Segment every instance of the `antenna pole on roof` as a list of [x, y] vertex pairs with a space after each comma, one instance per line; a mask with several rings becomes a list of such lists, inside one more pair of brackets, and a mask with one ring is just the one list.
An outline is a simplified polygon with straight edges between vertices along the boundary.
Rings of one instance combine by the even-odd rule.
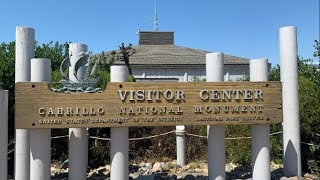
[[154, 17], [154, 31], [158, 31], [158, 24], [157, 9], [157, 0], [155, 0], [155, 7], [154, 14], [155, 12]]

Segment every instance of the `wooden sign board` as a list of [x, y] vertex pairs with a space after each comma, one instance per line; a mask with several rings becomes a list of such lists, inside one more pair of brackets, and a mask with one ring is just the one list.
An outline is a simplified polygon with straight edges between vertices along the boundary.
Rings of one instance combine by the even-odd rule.
[[108, 127], [151, 126], [195, 125], [223, 125], [246, 124], [265, 124], [278, 123], [282, 122], [282, 88], [280, 82], [170, 82], [137, 82], [109, 83], [105, 91], [101, 93], [79, 93], [69, 94], [52, 92], [49, 88], [50, 84], [44, 83], [26, 82], [16, 83], [16, 108], [15, 121], [16, 128], [47, 128]]

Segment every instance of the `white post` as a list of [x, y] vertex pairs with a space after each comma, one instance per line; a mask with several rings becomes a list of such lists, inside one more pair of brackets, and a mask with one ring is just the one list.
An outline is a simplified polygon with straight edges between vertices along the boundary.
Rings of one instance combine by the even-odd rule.
[[[30, 72], [31, 64], [31, 59], [34, 58], [34, 53], [35, 33], [34, 29], [26, 27], [16, 27], [15, 59], [16, 57], [15, 66], [15, 82], [23, 82], [30, 81], [31, 75], [31, 70]], [[30, 130], [26, 129], [16, 129], [15, 140], [15, 180], [29, 180], [30, 174], [30, 140], [29, 138], [30, 134]]]
[[[210, 126], [208, 132], [208, 174], [210, 180], [223, 180], [226, 178], [225, 169], [225, 130], [224, 126], [218, 125], [214, 126]], [[207, 53], [206, 56], [206, 82], [219, 82], [224, 81], [224, 62], [223, 53]]]
[[[252, 129], [251, 133], [252, 139], [252, 176], [253, 180], [271, 180], [270, 165], [270, 125], [251, 125]], [[250, 81], [268, 81], [268, 59], [254, 59], [250, 61]]]
[[8, 146], [8, 91], [6, 90], [0, 90], [0, 180], [7, 180], [7, 164], [8, 158], [7, 160]]
[[[88, 163], [88, 132], [87, 128], [69, 128], [69, 147], [68, 145], [69, 171], [68, 176], [70, 180], [85, 180], [87, 171]], [[79, 57], [79, 53], [83, 52], [87, 52], [87, 45], [76, 43], [69, 43], [69, 54], [71, 67], [69, 67], [69, 79], [76, 83], [78, 82], [77, 78], [73, 75], [73, 68], [75, 64]], [[85, 67], [81, 67], [78, 72], [78, 77], [84, 77]]]
[[180, 125], [176, 126], [176, 138], [177, 154], [177, 165], [185, 166], [186, 165], [185, 150], [186, 146], [185, 148], [185, 126], [183, 125]]
[[[30, 180], [51, 180], [50, 166], [51, 168], [51, 129], [31, 129], [30, 132]], [[51, 60], [44, 58], [35, 58], [31, 60], [31, 82], [51, 82]]]
[[230, 81], [229, 72], [227, 72], [224, 80], [225, 81], [227, 82]]
[[[111, 173], [110, 178], [113, 180], [128, 180], [129, 174], [128, 170], [129, 162], [128, 158], [129, 150], [129, 140], [128, 142], [129, 136], [129, 129], [126, 127], [122, 127], [118, 128], [111, 128]], [[128, 81], [129, 71], [128, 73], [128, 68], [125, 66], [111, 66], [110, 79], [111, 82], [124, 82]]]
[[[186, 164], [185, 151], [186, 151], [185, 134], [185, 126], [183, 125], [179, 125], [177, 126], [176, 127], [176, 146], [177, 160], [177, 164], [183, 166], [187, 165]], [[184, 75], [184, 82], [188, 82], [188, 76], [187, 71]]]
[[283, 172], [285, 176], [296, 176], [301, 177], [302, 173], [301, 164], [300, 134], [299, 104], [298, 91], [298, 83], [297, 60], [297, 31], [296, 27], [292, 26], [289, 26], [280, 28], [279, 38], [280, 44], [280, 72], [282, 84], [283, 108], [283, 161], [284, 167]]
[[185, 72], [184, 77], [184, 82], [188, 82], [188, 74], [189, 73]]

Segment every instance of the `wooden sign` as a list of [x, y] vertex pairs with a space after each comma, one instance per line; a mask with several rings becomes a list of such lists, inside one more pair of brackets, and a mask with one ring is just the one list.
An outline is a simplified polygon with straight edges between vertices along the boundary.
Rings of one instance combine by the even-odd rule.
[[243, 124], [265, 124], [278, 123], [282, 122], [282, 88], [280, 82], [170, 82], [137, 82], [109, 83], [105, 91], [101, 93], [76, 93], [72, 94], [60, 93], [54, 93], [49, 88], [50, 84], [44, 83], [26, 82], [16, 83], [16, 106], [15, 108], [16, 128], [52, 128], [101, 127], [156, 126], [191, 125], [220, 125]]

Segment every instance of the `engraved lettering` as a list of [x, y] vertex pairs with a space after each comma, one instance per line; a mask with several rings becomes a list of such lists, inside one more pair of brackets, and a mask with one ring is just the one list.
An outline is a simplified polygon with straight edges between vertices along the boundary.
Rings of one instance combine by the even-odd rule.
[[125, 114], [126, 112], [126, 107], [120, 107], [120, 111], [119, 114]]
[[200, 96], [201, 100], [208, 100], [209, 97], [208, 92], [207, 90], [201, 90], [200, 92]]
[[241, 111], [243, 112], [247, 112], [247, 106], [245, 105], [243, 105]]
[[152, 91], [151, 90], [147, 90], [147, 101], [152, 101]]
[[230, 102], [231, 98], [231, 91], [229, 90], [223, 90], [222, 93], [222, 100], [229, 100]]
[[183, 113], [182, 110], [180, 106], [177, 106], [177, 113]]
[[89, 115], [89, 113], [86, 108], [82, 108], [82, 115]]
[[195, 113], [202, 113], [202, 106], [195, 106]]
[[57, 108], [57, 114], [59, 115], [63, 115], [63, 113], [64, 113], [62, 108]]
[[211, 96], [211, 100], [214, 101], [219, 101], [219, 91], [215, 90], [211, 90], [212, 95]]
[[171, 90], [167, 90], [165, 91], [164, 91], [163, 95], [166, 100], [172, 100], [174, 97]]
[[160, 99], [161, 91], [159, 90], [154, 91], [155, 93], [155, 97], [156, 99], [154, 100], [159, 101]]
[[130, 96], [129, 101], [134, 101], [135, 100], [134, 97], [134, 90], [130, 90], [129, 93], [130, 91]]
[[239, 113], [239, 106], [233, 106], [231, 110], [233, 114], [234, 113]]
[[256, 89], [255, 92], [255, 99], [258, 100], [260, 99], [261, 101], [263, 98], [262, 90], [258, 89]]
[[127, 95], [128, 91], [127, 90], [123, 91], [124, 90], [119, 90], [117, 91], [119, 95], [121, 101], [124, 101]]
[[157, 110], [155, 106], [152, 106], [151, 108], [151, 112], [154, 114], [158, 113], [157, 112]]
[[256, 106], [250, 105], [250, 109], [249, 107], [251, 113], [255, 113], [256, 111]]
[[185, 98], [184, 91], [180, 90], [178, 90], [176, 91], [177, 97], [176, 95], [176, 100], [184, 100]]
[[104, 109], [101, 107], [98, 108], [98, 112], [100, 115], [104, 114]]
[[138, 90], [136, 94], [137, 96], [137, 100], [141, 101], [145, 99], [144, 92], [144, 90]]
[[66, 108], [66, 114], [68, 115], [72, 115], [73, 113], [72, 112], [72, 108]]
[[212, 110], [210, 106], [205, 106], [205, 110], [207, 113], [211, 113]]
[[133, 107], [130, 107], [129, 110], [129, 114], [134, 114]]
[[244, 100], [251, 100], [252, 98], [252, 90], [244, 90]]
[[48, 115], [55, 115], [52, 108], [49, 108]]
[[166, 112], [166, 106], [160, 106], [160, 111], [158, 111], [162, 114], [165, 114]]
[[92, 115], [96, 115], [96, 111], [95, 113], [94, 108], [90, 108], [90, 110], [89, 114]]
[[38, 113], [41, 115], [45, 115], [46, 111], [45, 112], [45, 108], [39, 108]]

